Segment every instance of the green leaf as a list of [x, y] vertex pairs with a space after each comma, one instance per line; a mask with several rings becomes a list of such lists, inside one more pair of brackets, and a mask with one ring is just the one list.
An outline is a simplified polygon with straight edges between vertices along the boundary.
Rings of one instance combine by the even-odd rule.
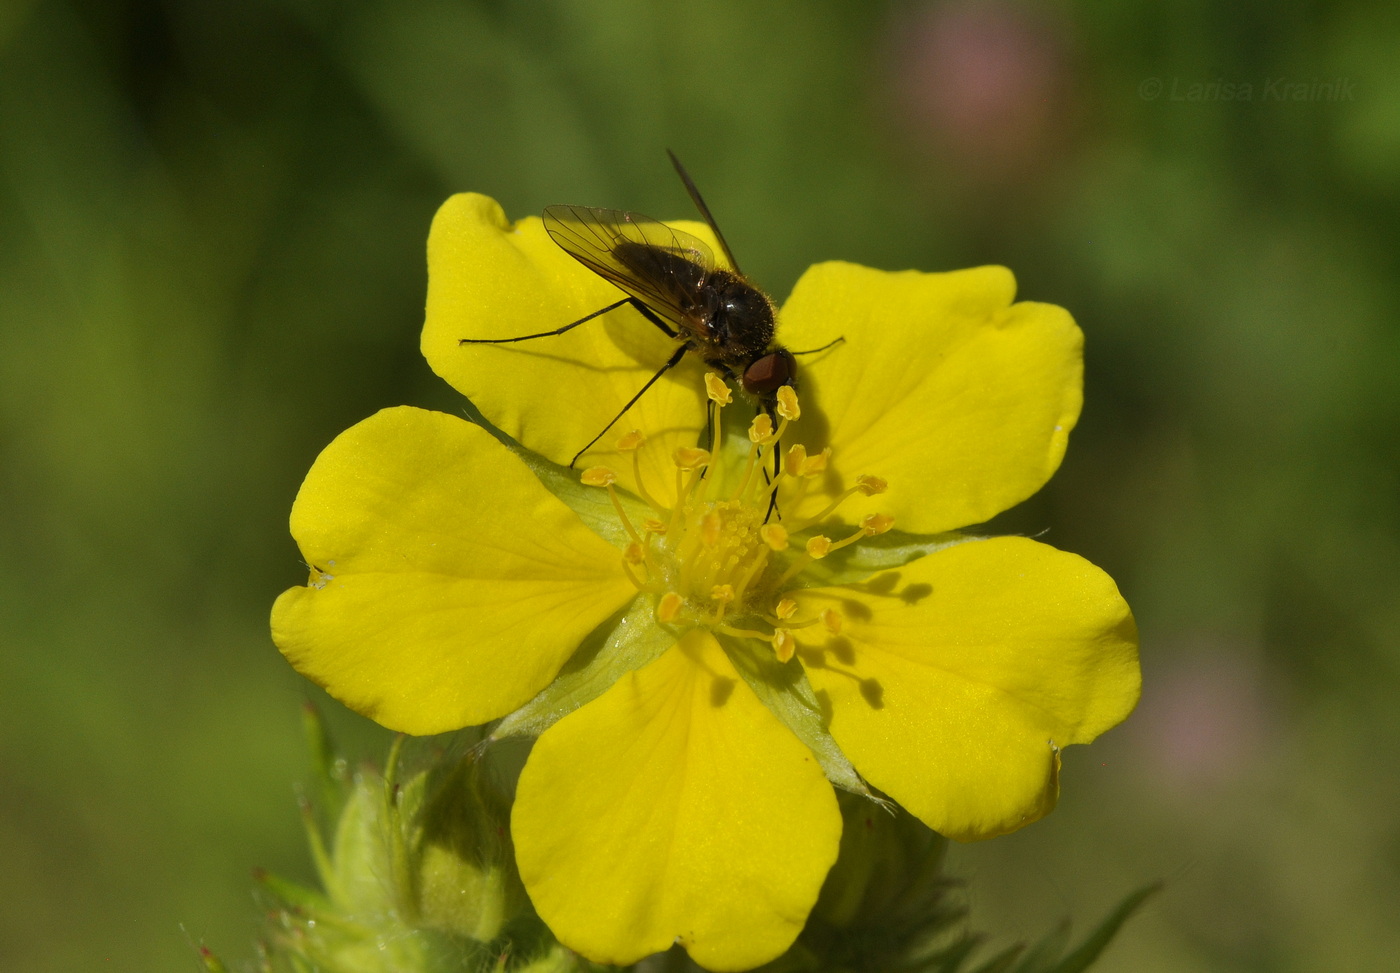
[[1140, 908], [1145, 901], [1162, 889], [1162, 883], [1158, 882], [1136, 890], [1124, 899], [1077, 948], [1052, 968], [1052, 973], [1081, 973], [1091, 966], [1129, 918]]
[[1023, 954], [1021, 961], [1013, 969], [1013, 973], [1049, 973], [1070, 939], [1070, 924], [1068, 920], [1062, 920], [1036, 944]]

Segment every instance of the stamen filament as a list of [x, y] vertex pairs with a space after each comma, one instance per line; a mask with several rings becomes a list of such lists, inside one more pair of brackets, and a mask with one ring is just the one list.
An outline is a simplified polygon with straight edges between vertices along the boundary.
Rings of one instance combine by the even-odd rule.
[[622, 565], [624, 573], [630, 582], [641, 592], [655, 592], [661, 590], [659, 587], [648, 582], [644, 582], [638, 578], [629, 562], [624, 559]]
[[646, 488], [643, 480], [640, 462], [640, 449], [635, 449], [631, 451], [634, 471], [634, 481], [639, 495], [655, 512], [663, 518], [670, 514], [670, 511], [657, 501]]
[[818, 514], [805, 520], [798, 526], [791, 527], [790, 531], [799, 532], [824, 520], [834, 512], [845, 500], [862, 491], [859, 487], [852, 487], [843, 492]]
[[608, 483], [606, 488], [613, 506], [626, 531], [631, 538], [633, 542], [645, 548], [642, 538], [634, 527], [621, 504], [613, 483]]
[[725, 634], [741, 638], [752, 638], [767, 641], [771, 640], [773, 634], [750, 629], [745, 629], [726, 624], [717, 626], [719, 631]]

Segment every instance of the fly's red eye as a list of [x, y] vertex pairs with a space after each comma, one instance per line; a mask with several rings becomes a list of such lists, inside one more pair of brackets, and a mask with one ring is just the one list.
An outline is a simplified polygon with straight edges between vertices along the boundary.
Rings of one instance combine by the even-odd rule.
[[771, 396], [782, 386], [792, 384], [796, 370], [795, 358], [783, 348], [754, 360], [744, 371], [741, 381], [746, 392], [759, 396]]

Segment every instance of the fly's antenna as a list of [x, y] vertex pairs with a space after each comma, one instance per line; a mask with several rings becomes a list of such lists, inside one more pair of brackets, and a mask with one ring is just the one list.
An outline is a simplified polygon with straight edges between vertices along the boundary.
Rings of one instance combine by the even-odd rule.
[[734, 272], [741, 274], [739, 267], [719, 227], [687, 171], [673, 152], [667, 148], [667, 153], [693, 202], [708, 225], [713, 232], [731, 267]]

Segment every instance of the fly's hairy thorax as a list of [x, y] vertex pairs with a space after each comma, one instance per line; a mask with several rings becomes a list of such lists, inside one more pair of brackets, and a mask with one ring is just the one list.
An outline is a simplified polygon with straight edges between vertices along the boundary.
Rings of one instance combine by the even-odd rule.
[[756, 359], [767, 353], [773, 341], [775, 328], [774, 309], [767, 296], [740, 277], [726, 270], [717, 269], [710, 274], [705, 293], [701, 333], [694, 335], [703, 357], [711, 364], [724, 366], [740, 375]]

